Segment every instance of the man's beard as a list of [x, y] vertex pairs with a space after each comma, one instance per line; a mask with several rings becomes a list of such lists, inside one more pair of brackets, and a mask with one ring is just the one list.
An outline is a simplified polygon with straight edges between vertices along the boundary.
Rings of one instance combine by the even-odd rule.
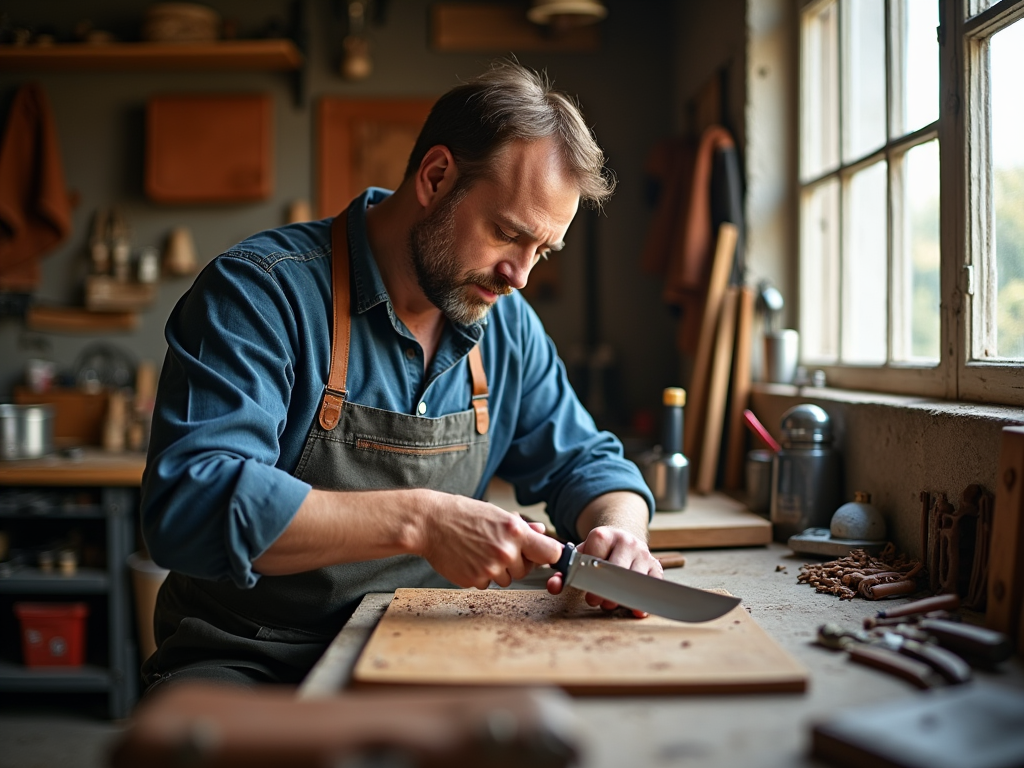
[[442, 200], [435, 211], [412, 227], [410, 234], [410, 246], [413, 264], [419, 285], [428, 299], [456, 324], [470, 325], [483, 319], [492, 305], [471, 289], [474, 284], [498, 295], [508, 295], [512, 289], [503, 279], [478, 272], [461, 273], [461, 265], [455, 251], [455, 211], [468, 191], [456, 187]]

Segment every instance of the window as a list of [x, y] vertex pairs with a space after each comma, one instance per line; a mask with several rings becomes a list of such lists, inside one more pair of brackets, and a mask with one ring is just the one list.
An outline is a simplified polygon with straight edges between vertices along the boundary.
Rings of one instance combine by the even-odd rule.
[[825, 368], [830, 382], [839, 386], [995, 402], [1024, 403], [1024, 103], [1018, 78], [1024, 69], [1024, 0], [819, 0], [804, 2], [801, 13], [800, 296], [801, 358], [806, 365]]

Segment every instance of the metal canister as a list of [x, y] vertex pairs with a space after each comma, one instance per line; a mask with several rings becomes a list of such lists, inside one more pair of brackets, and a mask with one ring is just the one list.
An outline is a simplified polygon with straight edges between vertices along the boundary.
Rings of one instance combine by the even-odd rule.
[[683, 411], [686, 401], [686, 391], [680, 388], [671, 387], [663, 389], [663, 427], [661, 443], [641, 461], [644, 477], [653, 494], [657, 511], [682, 511], [687, 507], [689, 480], [689, 461], [683, 453]]
[[828, 528], [833, 513], [843, 501], [842, 470], [839, 453], [832, 448], [833, 437], [829, 416], [821, 407], [811, 404], [800, 404], [784, 412], [781, 425], [782, 448], [774, 457], [772, 472], [772, 493], [770, 517], [773, 527], [773, 538], [777, 541], [786, 542], [791, 536], [813, 527]]
[[0, 403], [0, 459], [13, 459], [36, 458], [46, 455], [53, 450], [53, 430], [54, 408], [51, 404], [39, 404], [29, 405]]

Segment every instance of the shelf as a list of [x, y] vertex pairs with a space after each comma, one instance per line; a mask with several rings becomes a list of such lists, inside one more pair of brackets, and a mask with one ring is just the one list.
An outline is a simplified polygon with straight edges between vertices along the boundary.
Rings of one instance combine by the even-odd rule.
[[0, 71], [41, 72], [80, 71], [137, 71], [141, 70], [190, 71], [296, 71], [303, 65], [303, 57], [291, 39], [240, 40], [211, 43], [114, 43], [98, 45], [78, 44], [62, 44], [44, 47], [0, 47]]
[[37, 568], [23, 567], [6, 576], [0, 575], [0, 594], [49, 595], [102, 594], [109, 590], [110, 578], [106, 571], [92, 568], [79, 568], [74, 576], [69, 576], [58, 573], [44, 573]]
[[89, 665], [78, 667], [27, 667], [7, 662], [0, 662], [0, 691], [9, 692], [103, 692], [111, 689], [111, 675], [109, 671], [100, 667]]
[[[34, 306], [26, 312], [26, 327], [30, 330], [41, 332], [87, 333], [135, 330], [138, 323], [138, 314], [131, 312], [91, 312], [83, 308], [66, 307]], [[0, 71], [4, 61], [0, 57]]]
[[86, 449], [80, 460], [56, 456], [0, 462], [0, 486], [108, 486], [140, 487], [146, 460], [145, 453], [126, 452], [120, 454], [106, 453], [97, 449]]

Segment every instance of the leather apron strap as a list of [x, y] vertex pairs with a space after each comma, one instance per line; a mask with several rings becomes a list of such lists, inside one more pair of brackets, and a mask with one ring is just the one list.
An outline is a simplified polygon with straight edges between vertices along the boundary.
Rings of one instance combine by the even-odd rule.
[[[333, 305], [331, 361], [328, 379], [319, 414], [319, 423], [325, 431], [333, 430], [339, 422], [342, 407], [347, 395], [346, 384], [351, 328], [350, 261], [347, 234], [348, 208], [336, 216], [332, 224], [332, 283]], [[487, 401], [489, 390], [478, 343], [468, 354], [472, 383], [472, 406], [475, 412], [477, 433], [482, 435], [487, 433], [489, 428], [489, 414]]]

